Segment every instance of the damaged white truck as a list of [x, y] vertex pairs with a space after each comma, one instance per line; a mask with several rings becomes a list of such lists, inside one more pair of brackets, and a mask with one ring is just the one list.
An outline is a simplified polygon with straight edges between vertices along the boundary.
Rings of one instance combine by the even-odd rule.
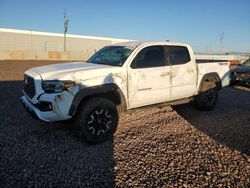
[[216, 62], [202, 61], [197, 61], [191, 48], [189, 45], [169, 42], [128, 42], [107, 46], [103, 48], [95, 54], [86, 62], [75, 62], [71, 63], [55, 64], [33, 68], [25, 72], [24, 79], [23, 95], [21, 101], [25, 108], [35, 116], [44, 121], [49, 122], [65, 120], [74, 118], [74, 124], [85, 140], [90, 143], [100, 143], [112, 138], [117, 128], [120, 112], [140, 107], [159, 104], [172, 105], [193, 102], [199, 110], [211, 110], [216, 104], [219, 90], [228, 84], [229, 70], [229, 63], [220, 61]]

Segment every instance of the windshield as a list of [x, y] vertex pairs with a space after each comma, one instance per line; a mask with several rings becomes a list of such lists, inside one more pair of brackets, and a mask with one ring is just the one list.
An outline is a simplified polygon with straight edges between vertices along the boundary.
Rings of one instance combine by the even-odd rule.
[[248, 59], [248, 60], [242, 63], [242, 66], [250, 66], [250, 59]]
[[122, 66], [130, 54], [132, 53], [133, 49], [132, 47], [122, 46], [109, 46], [105, 47], [100, 50], [91, 57], [89, 59], [87, 62], [90, 63], [98, 64], [102, 64], [114, 66]]

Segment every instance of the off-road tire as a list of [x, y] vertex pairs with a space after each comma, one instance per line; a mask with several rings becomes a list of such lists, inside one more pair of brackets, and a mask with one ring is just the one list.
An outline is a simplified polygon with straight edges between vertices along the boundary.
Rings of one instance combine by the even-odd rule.
[[194, 103], [195, 107], [200, 110], [207, 111], [212, 110], [215, 106], [217, 102], [218, 98], [218, 91], [216, 87], [214, 88], [209, 89], [206, 91], [204, 91], [200, 93], [196, 96], [195, 95]]
[[77, 130], [78, 132], [79, 130], [78, 137], [79, 135], [87, 142], [93, 144], [98, 144], [104, 142], [108, 140], [113, 139], [113, 136], [117, 128], [119, 116], [117, 111], [116, 106], [113, 102], [105, 98], [99, 97], [94, 97], [96, 98], [91, 98], [81, 104], [78, 109], [77, 112], [74, 123]]

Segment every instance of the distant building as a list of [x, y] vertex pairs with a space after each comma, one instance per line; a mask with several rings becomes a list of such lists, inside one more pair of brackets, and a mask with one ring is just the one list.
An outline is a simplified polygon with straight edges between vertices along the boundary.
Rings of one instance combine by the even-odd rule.
[[85, 60], [91, 55], [104, 46], [115, 43], [124, 42], [130, 40], [111, 38], [90, 36], [76, 35], [66, 34], [66, 52], [64, 52], [64, 34], [31, 31], [0, 28], [0, 59], [25, 59], [64, 60]]
[[[12, 60], [10, 59], [23, 60], [27, 59], [34, 60], [86, 60], [94, 53], [104, 46], [115, 43], [126, 42], [132, 40], [125, 39], [121, 39], [101, 37], [66, 34], [66, 52], [64, 52], [64, 35], [59, 33], [54, 33], [42, 32], [23, 30], [0, 28], [0, 60]], [[215, 59], [236, 61], [241, 62], [246, 59], [249, 58], [249, 54], [239, 54], [232, 53], [228, 54], [196, 54], [197, 59]]]

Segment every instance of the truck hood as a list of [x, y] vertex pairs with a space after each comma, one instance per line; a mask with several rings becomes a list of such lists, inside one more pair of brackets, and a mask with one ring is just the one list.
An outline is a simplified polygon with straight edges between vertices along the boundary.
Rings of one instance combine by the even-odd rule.
[[42, 80], [71, 80], [74, 74], [79, 72], [84, 73], [87, 69], [89, 73], [90, 70], [99, 70], [100, 72], [103, 71], [99, 69], [111, 69], [116, 68], [116, 67], [105, 65], [96, 64], [81, 62], [72, 62], [70, 63], [65, 63], [48, 65], [32, 68], [31, 70], [37, 73], [41, 76]]

